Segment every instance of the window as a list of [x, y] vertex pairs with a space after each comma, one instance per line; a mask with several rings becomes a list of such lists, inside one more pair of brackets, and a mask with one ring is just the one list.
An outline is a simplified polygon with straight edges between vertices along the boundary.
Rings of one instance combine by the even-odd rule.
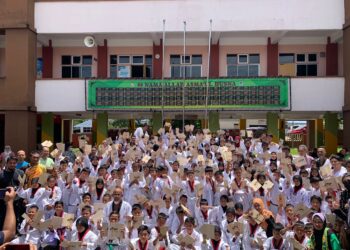
[[92, 63], [93, 59], [91, 55], [75, 56], [67, 55], [63, 55], [61, 56], [62, 74], [62, 78], [90, 78], [92, 75]]
[[90, 127], [83, 127], [83, 132], [86, 133], [92, 132], [92, 128]]
[[296, 66], [297, 76], [317, 76], [317, 54], [313, 53], [309, 54], [296, 54]]
[[117, 78], [117, 69], [118, 59], [117, 55], [111, 55], [110, 58], [110, 77], [113, 78]]
[[202, 75], [202, 55], [170, 55], [171, 73], [171, 77], [174, 78], [181, 78], [185, 76], [187, 78], [200, 78]]
[[79, 128], [74, 128], [73, 126], [73, 133], [80, 133], [81, 131], [81, 129]]
[[119, 55], [121, 56], [114, 55], [110, 55], [110, 77], [113, 78], [152, 78], [152, 55], [132, 55], [134, 56], [126, 55]]
[[294, 63], [294, 54], [292, 53], [282, 53], [280, 54], [279, 55], [279, 64], [285, 64]]
[[129, 64], [130, 62], [130, 56], [119, 56], [119, 64]]
[[41, 79], [42, 78], [43, 68], [43, 62], [42, 58], [37, 58], [36, 68], [37, 78], [37, 79]]
[[260, 55], [258, 54], [228, 54], [227, 57], [227, 76], [230, 77], [238, 77], [259, 76], [260, 60]]

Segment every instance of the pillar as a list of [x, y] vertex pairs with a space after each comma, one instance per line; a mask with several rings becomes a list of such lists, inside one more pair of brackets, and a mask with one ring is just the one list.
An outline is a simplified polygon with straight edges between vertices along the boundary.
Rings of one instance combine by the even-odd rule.
[[3, 74], [5, 78], [0, 79], [0, 110], [3, 115], [2, 127], [4, 127], [4, 145], [11, 145], [13, 151], [20, 149], [30, 152], [36, 148], [36, 136], [37, 132], [36, 127], [35, 88], [36, 72], [36, 60], [37, 38], [34, 26], [34, 0], [23, 0], [19, 1], [5, 0], [1, 0], [1, 10], [0, 27], [5, 33], [5, 65]]
[[36, 112], [18, 111], [12, 111], [10, 112], [5, 112], [5, 145], [11, 145], [12, 151], [16, 151], [22, 149], [28, 152], [36, 149], [36, 144], [37, 140], [36, 135], [37, 116]]
[[211, 130], [209, 131], [216, 132], [218, 130], [220, 130], [219, 116], [219, 112], [215, 111], [209, 111], [209, 127], [207, 127]]
[[107, 41], [108, 40], [104, 39], [104, 43], [102, 46], [98, 46], [97, 49], [97, 77], [100, 78], [107, 78], [108, 76], [108, 54]]
[[329, 36], [327, 40], [326, 51], [326, 76], [338, 76], [338, 44], [336, 43], [331, 43], [331, 40]]
[[67, 143], [71, 142], [72, 126], [72, 120], [68, 119], [64, 119], [66, 120], [63, 120], [62, 133], [62, 142]]
[[282, 139], [284, 142], [285, 138], [285, 120], [283, 119], [279, 119], [279, 139]]
[[240, 119], [239, 122], [239, 129], [242, 130], [246, 130], [246, 119]]
[[156, 135], [159, 129], [163, 127], [162, 120], [162, 113], [160, 112], [154, 112], [152, 113], [153, 127], [153, 134]]
[[107, 112], [103, 112], [105, 113], [99, 113], [97, 114], [96, 123], [96, 142], [98, 145], [102, 143], [102, 141], [108, 137], [108, 116]]
[[53, 142], [57, 143], [58, 142], [62, 142], [62, 132], [63, 126], [62, 117], [59, 115], [55, 115], [54, 118], [54, 138]]
[[277, 143], [277, 141], [278, 143], [280, 138], [279, 133], [279, 117], [277, 113], [268, 112], [267, 115], [267, 133], [273, 135], [273, 141]]
[[325, 144], [326, 150], [328, 155], [332, 154], [337, 153], [338, 139], [338, 114], [336, 113], [332, 113], [328, 112], [324, 115], [325, 123]]
[[218, 78], [219, 76], [219, 42], [218, 40], [217, 44], [211, 44], [210, 62], [210, 68], [209, 77], [212, 78]]
[[52, 42], [53, 41], [49, 40], [49, 45], [47, 46], [43, 46], [42, 49], [43, 70], [43, 74], [42, 78], [53, 78], [53, 51]]
[[324, 130], [323, 119], [317, 119], [316, 122], [316, 147], [324, 146]]
[[129, 122], [129, 128], [131, 131], [135, 131], [136, 128], [135, 119], [130, 119]]
[[349, 148], [350, 148], [350, 94], [349, 96], [350, 90], [350, 2], [345, 0], [345, 23], [343, 27], [343, 61], [345, 84], [344, 96], [343, 117], [343, 146]]
[[279, 54], [278, 47], [278, 43], [274, 44], [271, 43], [271, 38], [268, 38], [267, 49], [267, 76], [270, 77], [274, 77], [278, 76], [278, 64]]
[[52, 142], [54, 142], [54, 115], [51, 113], [44, 113], [46, 114], [42, 114], [42, 122], [41, 137], [41, 141], [49, 140]]
[[88, 141], [89, 144], [94, 145], [97, 143], [97, 116], [93, 118], [92, 121], [92, 141]]
[[316, 142], [316, 120], [308, 120], [307, 123], [307, 145], [308, 145], [310, 150], [311, 150], [316, 147], [317, 147]]
[[163, 55], [162, 38], [160, 41], [160, 45], [157, 45], [153, 44], [153, 78], [156, 79], [161, 79], [162, 77], [162, 69]]
[[202, 119], [200, 120], [201, 122], [201, 129], [209, 128], [208, 127], [208, 120], [206, 119]]
[[2, 152], [4, 151], [5, 135], [5, 114], [0, 114], [0, 151]]
[[239, 128], [242, 136], [242, 132], [244, 132], [245, 137], [247, 135], [246, 130], [247, 125], [246, 124], [246, 119], [240, 119], [239, 122]]

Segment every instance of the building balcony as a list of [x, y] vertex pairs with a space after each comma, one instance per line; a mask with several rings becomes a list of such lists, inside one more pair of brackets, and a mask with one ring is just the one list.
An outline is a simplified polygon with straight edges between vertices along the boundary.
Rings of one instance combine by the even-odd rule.
[[[304, 117], [316, 118], [328, 111], [333, 112], [341, 112], [344, 104], [344, 77], [294, 77], [290, 79], [289, 98], [290, 108], [282, 110], [275, 110], [275, 112], [281, 112], [292, 119], [298, 117], [307, 119]], [[36, 95], [36, 105], [38, 112], [71, 113], [78, 113], [82, 114], [87, 113], [87, 103], [86, 99], [87, 95], [86, 81], [83, 79], [74, 80], [70, 79], [48, 79], [46, 80], [37, 80], [35, 93]], [[240, 111], [219, 109], [223, 116], [241, 113], [242, 114], [248, 114], [253, 117], [262, 117], [266, 114], [266, 110]], [[151, 113], [149, 109], [144, 111], [138, 111], [144, 114]], [[201, 113], [203, 110], [198, 110], [191, 113]], [[114, 114], [119, 112], [113, 109]], [[119, 113], [131, 113], [123, 111]]]

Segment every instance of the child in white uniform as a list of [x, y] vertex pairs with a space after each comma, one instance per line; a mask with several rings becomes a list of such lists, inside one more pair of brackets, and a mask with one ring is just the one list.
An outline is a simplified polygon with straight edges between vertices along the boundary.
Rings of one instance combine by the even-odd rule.
[[273, 236], [268, 238], [264, 243], [263, 246], [264, 250], [289, 250], [290, 248], [289, 241], [283, 238], [281, 232], [284, 228], [282, 224], [281, 223], [277, 223], [274, 225], [273, 232]]
[[138, 229], [138, 238], [135, 239], [131, 241], [131, 250], [154, 250], [155, 248], [152, 243], [149, 239], [150, 235], [150, 230], [147, 226], [143, 225], [141, 225]]
[[[43, 234], [39, 229], [35, 228], [38, 225], [35, 225], [33, 220], [35, 217], [39, 209], [37, 205], [32, 205], [27, 209], [27, 213], [28, 218], [27, 220], [25, 219], [23, 220], [20, 227], [19, 232], [21, 236], [11, 241], [13, 242], [10, 243], [17, 244], [33, 244], [39, 247], [40, 247], [40, 242], [43, 235]], [[41, 219], [40, 217], [40, 221], [42, 221]]]
[[228, 244], [221, 238], [222, 233], [220, 227], [216, 225], [214, 230], [215, 232], [215, 238], [210, 240], [206, 239], [207, 238], [203, 236], [203, 241], [201, 245], [201, 249], [204, 250], [228, 250], [230, 249]]
[[40, 210], [44, 210], [44, 199], [50, 195], [51, 191], [51, 189], [47, 188], [46, 189], [39, 184], [39, 178], [33, 178], [31, 181], [31, 188], [24, 190], [23, 187], [20, 187], [17, 192], [18, 196], [26, 200], [28, 206], [33, 205], [37, 205]]
[[80, 241], [82, 242], [80, 247], [76, 249], [94, 250], [96, 247], [98, 239], [97, 235], [92, 231], [89, 228], [88, 220], [86, 218], [82, 217], [76, 221], [76, 225], [77, 231], [73, 233], [72, 237], [72, 241]]

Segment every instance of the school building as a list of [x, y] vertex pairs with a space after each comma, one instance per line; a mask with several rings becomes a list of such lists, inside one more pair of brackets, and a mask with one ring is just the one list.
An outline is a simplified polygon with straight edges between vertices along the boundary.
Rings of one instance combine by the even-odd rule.
[[[36, 143], [47, 139], [57, 142], [71, 140], [74, 119], [92, 119], [92, 130], [98, 142], [107, 136], [107, 119], [128, 119], [132, 126], [134, 119], [151, 119], [156, 132], [164, 120], [200, 120], [213, 131], [218, 130], [223, 122], [236, 123], [241, 130], [245, 130], [252, 119], [262, 121], [277, 140], [284, 137], [285, 121], [296, 120], [307, 120], [307, 142], [311, 147], [325, 145], [329, 152], [335, 152], [338, 144], [350, 147], [350, 0], [298, 0], [288, 1], [266, 0], [117, 0], [111, 1], [85, 0], [0, 0], [0, 150], [7, 144], [15, 148], [34, 149]], [[342, 134], [337, 136], [341, 127]]]

